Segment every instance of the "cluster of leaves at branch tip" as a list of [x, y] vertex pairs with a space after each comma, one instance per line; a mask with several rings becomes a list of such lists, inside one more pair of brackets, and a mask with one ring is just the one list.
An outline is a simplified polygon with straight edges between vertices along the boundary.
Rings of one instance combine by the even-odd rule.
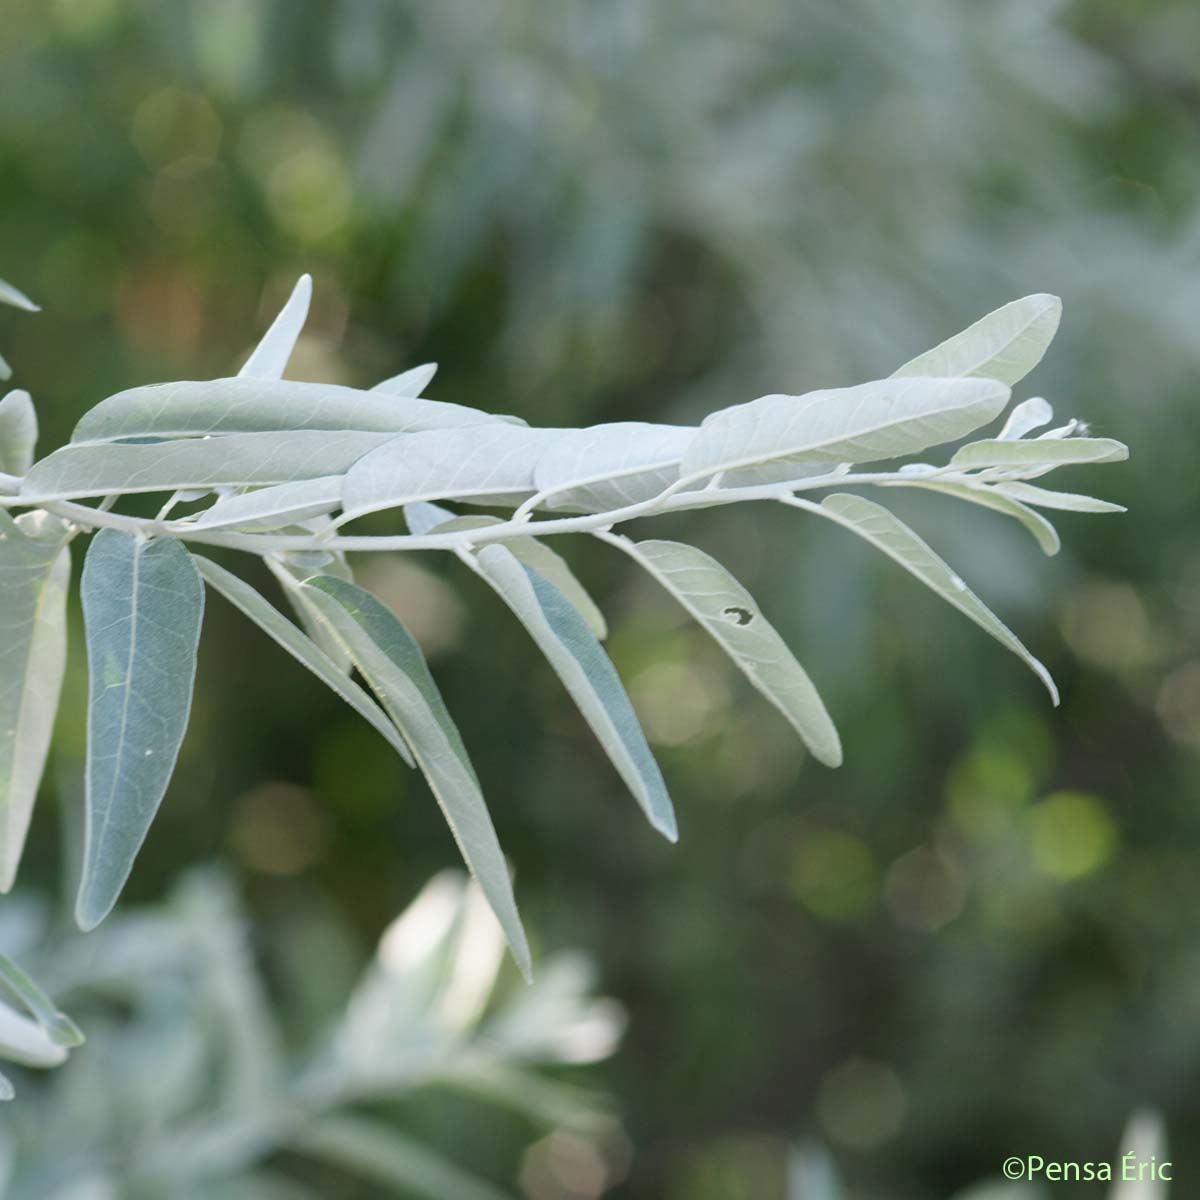
[[[627, 422], [576, 429], [531, 428], [518, 418], [426, 398], [436, 366], [418, 366], [368, 391], [282, 379], [307, 313], [312, 284], [306, 276], [236, 378], [143, 386], [105, 398], [81, 419], [69, 444], [33, 462], [36, 422], [26, 393], [12, 393], [0, 405], [0, 507], [6, 622], [0, 634], [0, 865], [10, 886], [46, 751], [65, 656], [63, 606], [73, 536], [95, 529], [81, 581], [91, 677], [85, 843], [76, 917], [88, 929], [111, 911], [162, 799], [185, 731], [207, 584], [358, 711], [427, 780], [461, 852], [498, 918], [522, 973], [532, 968], [508, 870], [475, 770], [417, 643], [389, 608], [355, 582], [347, 552], [451, 552], [491, 587], [543, 653], [652, 826], [672, 841], [678, 834], [673, 804], [632, 705], [604, 648], [605, 618], [546, 538], [569, 533], [589, 534], [630, 557], [680, 603], [824, 765], [837, 766], [843, 757], [837, 730], [812, 681], [748, 592], [717, 561], [693, 546], [665, 540], [634, 540], [613, 528], [639, 517], [748, 500], [774, 501], [833, 522], [880, 550], [1024, 661], [1058, 701], [1048, 670], [921, 537], [862, 489], [918, 488], [989, 508], [1017, 520], [1049, 555], [1060, 543], [1043, 510], [1113, 512], [1120, 506], [1040, 484], [1057, 467], [1122, 461], [1127, 447], [1070, 421], [1053, 428], [1051, 405], [1037, 397], [1017, 403], [997, 433], [959, 445], [939, 464], [911, 458], [967, 438], [1003, 414], [1014, 386], [1040, 361], [1058, 327], [1062, 305], [1051, 295], [1014, 300], [881, 380], [800, 395], [769, 395], [713, 413], [697, 427]], [[193, 550], [220, 546], [258, 555], [277, 577], [295, 622], [234, 574]], [[363, 535], [345, 528], [360, 516], [402, 511], [408, 532]], [[155, 520], [122, 514], [121, 497], [157, 491], [166, 499]]]

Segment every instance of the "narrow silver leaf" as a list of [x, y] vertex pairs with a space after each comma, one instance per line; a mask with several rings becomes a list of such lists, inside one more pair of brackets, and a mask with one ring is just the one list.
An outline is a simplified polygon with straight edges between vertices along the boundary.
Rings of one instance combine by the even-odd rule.
[[312, 279], [307, 273], [300, 277], [284, 307], [239, 372], [239, 377], [278, 380], [282, 377], [308, 315], [312, 294]]

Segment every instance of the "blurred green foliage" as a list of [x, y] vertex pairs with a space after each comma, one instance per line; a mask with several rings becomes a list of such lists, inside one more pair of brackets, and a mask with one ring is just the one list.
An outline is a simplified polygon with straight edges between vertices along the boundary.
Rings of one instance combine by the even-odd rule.
[[[965, 510], [938, 522], [935, 496], [903, 509], [1057, 674], [1065, 704], [1054, 712], [1012, 659], [856, 544], [791, 512], [716, 512], [667, 520], [730, 565], [808, 664], [842, 731], [848, 764], [835, 774], [803, 761], [787, 730], [648, 583], [600, 546], [561, 545], [610, 616], [612, 650], [662, 760], [681, 815], [681, 845], [671, 850], [633, 819], [619, 783], [527, 643], [476, 580], [431, 556], [365, 566], [423, 642], [485, 782], [532, 934], [545, 946], [586, 945], [632, 1018], [624, 1049], [604, 1070], [636, 1150], [619, 1196], [733, 1200], [782, 1192], [788, 1144], [809, 1134], [832, 1145], [854, 1190], [923, 1200], [993, 1173], [1009, 1153], [1101, 1159], [1138, 1104], [1164, 1111], [1183, 1180], [1199, 1175], [1200, 971], [1197, 777], [1200, 746], [1200, 406], [1200, 66], [1200, 9], [1190, 0], [842, 0], [697, 0], [421, 5], [403, 0], [7, 0], [0, 30], [0, 244], [4, 274], [44, 306], [44, 314], [0, 313], [0, 344], [42, 414], [47, 449], [100, 397], [135, 383], [231, 373], [303, 269], [317, 277], [316, 309], [295, 361], [296, 376], [366, 385], [421, 360], [444, 362], [433, 395], [553, 424], [629, 419], [692, 420], [719, 404], [876, 377], [1011, 297], [1042, 290], [1065, 297], [1064, 327], [1033, 386], [1134, 449], [1104, 492], [1132, 509], [1124, 518], [1063, 517], [1065, 554], [1048, 564], [997, 516]], [[188, 863], [215, 854], [235, 863], [267, 946], [301, 900], [319, 895], [370, 941], [454, 851], [429, 795], [386, 748], [262, 638], [214, 604], [182, 767], [132, 879], [129, 902], [160, 897]], [[84, 667], [75, 656], [51, 771], [68, 827], [80, 802]], [[52, 805], [42, 806], [22, 878], [33, 889], [60, 877]], [[533, 1200], [579, 1197], [550, 1173]]]

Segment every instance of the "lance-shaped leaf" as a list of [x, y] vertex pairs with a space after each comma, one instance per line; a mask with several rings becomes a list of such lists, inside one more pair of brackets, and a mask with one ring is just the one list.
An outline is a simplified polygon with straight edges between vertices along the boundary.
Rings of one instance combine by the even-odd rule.
[[234, 528], [242, 530], [272, 530], [299, 523], [331, 512], [340, 506], [343, 481], [342, 475], [329, 475], [270, 486], [222, 498], [189, 522], [189, 528], [210, 530], [221, 528]]
[[90, 674], [85, 838], [83, 870], [75, 917], [83, 930], [94, 928], [114, 906], [168, 786], [190, 714], [198, 642], [204, 603], [203, 585], [195, 564], [183, 545], [174, 539], [143, 540], [105, 528], [94, 537], [85, 562], [81, 588]]
[[353, 582], [353, 574], [344, 553], [289, 552], [265, 558], [266, 564], [281, 586], [287, 599], [304, 630], [344, 675], [349, 675], [353, 668], [353, 662], [343, 643], [320, 616], [309, 595], [301, 585], [314, 574], [328, 574]]
[[534, 470], [534, 484], [538, 492], [552, 492], [542, 504], [549, 509], [591, 512], [606, 512], [653, 498], [678, 479], [681, 458], [697, 432], [695, 428], [632, 422], [600, 425], [584, 429], [566, 431], [539, 456]]
[[72, 1049], [84, 1043], [84, 1036], [73, 1020], [63, 1013], [39, 985], [11, 959], [0, 953], [0, 987], [8, 998], [22, 1005], [56, 1045]]
[[1020, 439], [1033, 430], [1049, 423], [1053, 418], [1053, 410], [1050, 404], [1041, 397], [1033, 397], [1015, 405], [997, 437], [1002, 440]]
[[817, 759], [831, 768], [841, 765], [842, 749], [836, 729], [811, 680], [747, 590], [718, 562], [693, 546], [659, 539], [636, 542], [623, 537], [608, 537], [607, 541], [625, 551], [671, 594], [728, 655], [753, 686], [785, 716]]
[[999, 414], [1007, 402], [1010, 389], [994, 380], [913, 378], [876, 381], [849, 388], [820, 391], [801, 396], [772, 395], [715, 413], [705, 420], [685, 454], [681, 470], [689, 478], [727, 472], [726, 483], [785, 481], [798, 473], [797, 468], [812, 463], [868, 462], [910, 454], [966, 435]]
[[86, 442], [145, 437], [190, 437], [221, 433], [250, 433], [317, 430], [398, 433], [496, 423], [499, 418], [471, 408], [429, 400], [394, 396], [327, 384], [251, 378], [228, 378], [208, 381], [174, 382], [138, 387], [115, 394], [96, 405], [78, 422], [71, 441]]
[[531, 974], [530, 950], [519, 917], [506, 864], [475, 773], [459, 733], [446, 708], [417, 643], [391, 611], [368, 592], [347, 581], [320, 574], [303, 584], [317, 609], [346, 646], [357, 667], [405, 737], [440, 806], [464, 858], [501, 923], [514, 958], [526, 978]]
[[420, 365], [388, 379], [374, 386], [371, 390], [401, 397], [420, 397], [435, 376], [438, 369], [438, 363], [429, 363]]
[[392, 440], [396, 435], [374, 433], [304, 431], [280, 433], [251, 433], [146, 443], [92, 443], [66, 446], [36, 463], [24, 479], [21, 494], [34, 502], [100, 495], [161, 491], [185, 488], [268, 485], [342, 474], [364, 455]]
[[64, 604], [71, 574], [66, 529], [58, 519], [40, 511], [26, 514], [16, 521], [0, 509], [0, 595], [4, 596], [0, 617], [0, 890], [7, 892], [13, 884], [50, 743], [65, 668], [67, 636]]
[[[504, 543], [517, 559], [551, 582], [580, 614], [592, 632], [600, 640], [607, 638], [607, 625], [604, 615], [562, 557], [543, 542], [531, 537], [520, 536], [505, 539]], [[420, 502], [405, 506], [404, 513], [410, 531], [417, 536], [433, 533], [449, 533], [462, 530], [479, 529], [502, 523], [500, 518], [481, 515], [457, 517], [447, 509], [429, 503]]]
[[38, 424], [32, 400], [28, 392], [15, 390], [0, 400], [0, 472], [22, 477], [32, 465], [38, 434]]
[[906, 363], [894, 373], [895, 377], [930, 376], [963, 377], [987, 377], [1011, 385], [1019, 381], [1038, 364], [1056, 333], [1061, 318], [1062, 302], [1058, 297], [1046, 294], [1035, 294], [1012, 302], [990, 313], [960, 333]]
[[1057, 554], [1061, 547], [1060, 539], [1053, 525], [1038, 513], [1029, 508], [1017, 498], [998, 490], [992, 486], [952, 481], [932, 480], [925, 482], [914, 479], [909, 486], [935, 491], [955, 498], [1000, 512], [1013, 518], [1026, 528], [1046, 555], [1051, 556]]
[[1121, 442], [1106, 438], [1055, 438], [1044, 436], [1029, 440], [1012, 440], [990, 439], [970, 443], [958, 449], [951, 460], [951, 465], [965, 469], [993, 467], [1047, 469], [1068, 464], [1117, 462], [1128, 459], [1128, 448]]
[[996, 490], [1028, 505], [1066, 511], [1101, 513], [1117, 513], [1127, 511], [1124, 506], [1084, 495], [1057, 491], [1020, 481], [1004, 481], [993, 485]]
[[473, 556], [466, 556], [518, 617], [558, 675], [654, 828], [673, 841], [678, 838], [675, 814], [660, 771], [613, 664], [580, 615], [558, 589], [500, 545], [488, 545]]
[[[68, 1054], [68, 1048], [52, 1039], [48, 1032], [36, 1021], [19, 1012], [0, 1000], [0, 1057], [26, 1066], [43, 1068], [56, 1066], [64, 1062]], [[11, 1098], [11, 1094], [0, 1094], [0, 1099]]]
[[287, 619], [250, 585], [209, 559], [196, 557], [195, 562], [204, 580], [259, 627], [357, 712], [383, 736], [409, 766], [415, 765], [410, 751], [393, 724], [364, 691], [347, 678], [341, 667], [312, 640]]
[[483, 429], [431, 431], [412, 435], [363, 457], [347, 474], [343, 494], [343, 511], [348, 518], [413, 502], [450, 498], [466, 500], [474, 503], [504, 505], [518, 503], [534, 491], [534, 465], [545, 448], [563, 433], [559, 430], [535, 429], [498, 423]]
[[840, 493], [828, 497], [819, 505], [793, 498], [784, 499], [784, 503], [823, 515], [860, 536], [903, 567], [942, 598], [967, 616], [1027, 664], [1045, 685], [1056, 705], [1059, 701], [1057, 689], [1048, 671], [948, 565], [911, 529], [885, 508], [860, 496]]
[[239, 377], [273, 380], [281, 379], [308, 315], [312, 293], [312, 278], [304, 273], [297, 282], [287, 302], [239, 372]]
[[9, 305], [31, 312], [39, 312], [40, 308], [22, 292], [12, 285], [0, 278], [0, 302]]

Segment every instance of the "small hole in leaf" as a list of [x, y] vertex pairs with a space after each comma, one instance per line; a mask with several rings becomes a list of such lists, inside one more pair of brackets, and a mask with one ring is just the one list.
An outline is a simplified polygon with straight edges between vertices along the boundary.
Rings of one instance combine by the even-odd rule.
[[737, 624], [743, 626], [748, 625], [753, 619], [753, 613], [744, 607], [732, 606], [724, 609], [724, 614]]

